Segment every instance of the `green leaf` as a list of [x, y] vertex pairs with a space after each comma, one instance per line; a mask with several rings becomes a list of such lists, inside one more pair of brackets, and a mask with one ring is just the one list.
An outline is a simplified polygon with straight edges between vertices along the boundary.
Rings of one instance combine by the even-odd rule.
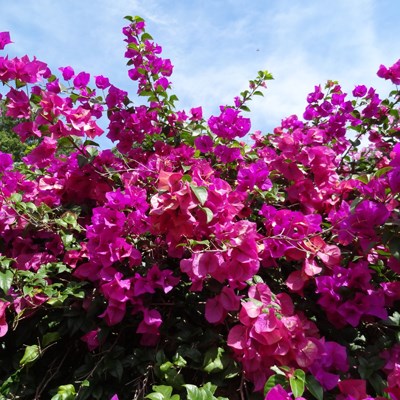
[[197, 186], [190, 184], [191, 189], [202, 206], [204, 205], [208, 197], [208, 193], [206, 188], [201, 186]]
[[184, 182], [190, 182], [192, 181], [192, 177], [190, 175], [186, 174], [182, 176], [181, 180]]
[[316, 379], [311, 375], [310, 375], [306, 377], [306, 387], [309, 392], [318, 400], [323, 400], [323, 389], [322, 387]]
[[112, 366], [110, 369], [110, 374], [116, 378], [119, 380], [117, 381], [121, 381], [123, 375], [124, 369], [122, 362], [119, 360], [113, 360], [112, 365]]
[[357, 197], [359, 198], [354, 199], [351, 204], [350, 209], [351, 213], [353, 213], [358, 204], [360, 204], [364, 199], [361, 197]]
[[380, 177], [389, 171], [393, 169], [393, 167], [390, 166], [382, 168], [377, 171], [376, 171], [374, 175], [378, 178]]
[[369, 180], [369, 177], [366, 175], [359, 175], [361, 176], [357, 176], [356, 179], [366, 184], [368, 184]]
[[161, 385], [156, 385], [152, 386], [153, 393], [148, 394], [145, 398], [147, 398], [151, 400], [178, 400], [180, 399], [179, 395], [174, 395], [171, 397], [172, 392], [173, 388], [171, 386]]
[[386, 325], [393, 326], [399, 326], [400, 328], [400, 313], [396, 311], [395, 311], [392, 316], [390, 316], [388, 317], [388, 321], [385, 322]]
[[83, 144], [83, 146], [94, 146], [98, 147], [100, 146], [97, 142], [87, 139]]
[[389, 241], [388, 246], [391, 253], [397, 260], [400, 260], [400, 238], [394, 238]]
[[174, 365], [177, 367], [183, 367], [187, 365], [187, 361], [178, 353], [176, 353], [173, 358], [172, 360]]
[[[275, 374], [286, 376], [286, 373], [284, 372], [289, 372], [290, 370], [290, 368], [286, 366], [281, 366], [279, 367], [275, 365], [269, 368], [275, 372], [277, 373]], [[261, 303], [262, 306], [262, 302], [258, 302]], [[256, 304], [258, 303], [253, 303]]]
[[387, 386], [385, 381], [378, 373], [374, 373], [369, 377], [368, 381], [372, 386], [377, 393], [378, 394], [383, 396], [384, 390], [386, 387]]
[[289, 381], [291, 389], [292, 392], [295, 397], [301, 397], [304, 392], [305, 387], [305, 383], [304, 382], [299, 380], [294, 377], [292, 378], [290, 378]]
[[253, 277], [253, 281], [255, 284], [260, 283], [264, 283], [264, 281], [262, 277], [258, 275], [254, 275]]
[[89, 163], [89, 159], [81, 154], [78, 154], [77, 158], [78, 162], [78, 166], [81, 168]]
[[184, 385], [187, 391], [187, 400], [214, 400], [215, 398], [210, 390], [206, 390], [205, 388], [198, 388], [197, 386], [189, 384]]
[[264, 97], [264, 96], [263, 92], [259, 91], [255, 91], [253, 94], [255, 95]]
[[284, 387], [287, 383], [287, 380], [285, 375], [280, 375], [276, 374], [271, 376], [270, 376], [264, 386], [264, 396], [274, 387], [279, 384]]
[[22, 195], [19, 193], [13, 193], [10, 198], [11, 201], [15, 203], [18, 203], [22, 201]]
[[[146, 399], [155, 400], [165, 400], [166, 398], [160, 393], [151, 393], [145, 396]], [[169, 399], [168, 397], [167, 399]]]
[[26, 346], [24, 354], [19, 363], [21, 367], [32, 363], [39, 358], [40, 354], [40, 349], [38, 345], [36, 345]]
[[42, 346], [44, 347], [52, 343], [57, 341], [60, 337], [60, 334], [57, 332], [47, 332], [44, 336], [43, 334], [42, 342]]
[[95, 156], [99, 155], [98, 154], [98, 149], [94, 146], [90, 146], [86, 147], [86, 151], [90, 156], [92, 160]]
[[169, 361], [168, 361], [164, 363], [159, 367], [162, 372], [165, 372], [169, 370], [169, 369], [174, 367], [174, 365]]
[[206, 222], [207, 224], [212, 221], [212, 220], [214, 216], [214, 215], [211, 209], [210, 209], [206, 207], [202, 207], [201, 209], [206, 213], [206, 218], [207, 216]]
[[145, 32], [146, 33], [143, 33], [141, 37], [141, 41], [144, 42], [146, 40], [153, 40], [153, 38], [149, 33]]
[[52, 397], [51, 400], [73, 400], [76, 398], [76, 394], [74, 386], [71, 384], [66, 384], [68, 385], [63, 385], [58, 388], [57, 394]]
[[223, 360], [222, 362], [222, 357], [224, 354], [224, 349], [220, 347], [216, 348], [213, 348], [207, 351], [204, 358], [203, 369], [205, 372], [209, 373], [213, 373], [218, 372], [224, 369]]
[[6, 270], [5, 272], [1, 272], [0, 275], [0, 287], [3, 291], [6, 295], [7, 294], [12, 284], [14, 275], [12, 271], [10, 270]]
[[[210, 246], [210, 242], [209, 240], [205, 240], [199, 241], [191, 239], [188, 239], [188, 242], [190, 246], [192, 246], [203, 245], [208, 247]], [[178, 246], [185, 246], [184, 242], [183, 244], [179, 244]]]
[[292, 394], [293, 392], [294, 397], [300, 397], [304, 393], [305, 385], [305, 374], [303, 370], [297, 369], [295, 372], [293, 377], [289, 378], [289, 383], [291, 388]]

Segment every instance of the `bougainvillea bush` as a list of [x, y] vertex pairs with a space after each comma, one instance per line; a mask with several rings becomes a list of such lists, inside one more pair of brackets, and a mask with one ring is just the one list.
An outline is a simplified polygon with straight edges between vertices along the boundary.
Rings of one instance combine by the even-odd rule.
[[[15, 129], [22, 142], [36, 138], [38, 145], [18, 162], [8, 154], [0, 153], [0, 399], [146, 399], [163, 400], [263, 399], [268, 400], [310, 399], [327, 400], [400, 399], [400, 265], [399, 204], [400, 182], [399, 106], [400, 60], [390, 67], [379, 66], [378, 75], [396, 85], [386, 98], [360, 83], [347, 95], [337, 82], [329, 81], [325, 87], [316, 86], [307, 98], [303, 117], [289, 116], [271, 133], [253, 132], [248, 114], [251, 98], [260, 95], [271, 75], [263, 70], [230, 105], [221, 106], [219, 114], [205, 118], [200, 106], [182, 112], [176, 109], [177, 96], [170, 93], [172, 65], [146, 31], [143, 19], [127, 17], [129, 25], [123, 28], [129, 77], [137, 84], [138, 102], [131, 101], [125, 91], [116, 87], [105, 77], [63, 66], [54, 75], [44, 62], [25, 56], [17, 58], [0, 57], [1, 98], [7, 118], [15, 118]], [[116, 146], [102, 151], [95, 140], [105, 134]], [[11, 41], [9, 33], [0, 33], [0, 50]]]

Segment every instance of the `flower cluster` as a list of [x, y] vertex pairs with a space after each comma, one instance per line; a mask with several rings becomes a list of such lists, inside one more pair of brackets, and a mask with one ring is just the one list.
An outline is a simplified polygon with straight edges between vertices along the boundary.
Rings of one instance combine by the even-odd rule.
[[[399, 208], [400, 184], [399, 93], [396, 89], [383, 101], [375, 89], [358, 84], [349, 95], [335, 82], [316, 86], [308, 96], [303, 117], [289, 116], [271, 133], [252, 132], [247, 144], [237, 141], [251, 132], [247, 103], [272, 76], [263, 70], [233, 102], [220, 108], [220, 115], [203, 119], [202, 107], [192, 107], [188, 112], [175, 110], [176, 95], [169, 95], [173, 66], [147, 32], [143, 19], [128, 17], [129, 25], [123, 29], [130, 78], [138, 84], [138, 95], [146, 98], [148, 103], [138, 105], [129, 99], [128, 92], [113, 85], [108, 78], [75, 71], [70, 65], [59, 68], [58, 78], [44, 62], [24, 56], [19, 58], [0, 57], [0, 117], [15, 121], [13, 129], [22, 142], [33, 143], [20, 162], [0, 151], [0, 338], [0, 397], [29, 399], [45, 393], [63, 398], [101, 399], [156, 398], [233, 398], [246, 389], [267, 400], [329, 397], [336, 400], [400, 399], [399, 303], [400, 299]], [[378, 75], [399, 85], [399, 61], [391, 67], [380, 66]], [[102, 151], [94, 139], [104, 133], [116, 146]], [[12, 42], [9, 34], [0, 32], [0, 51]], [[108, 119], [107, 133], [100, 128], [99, 119]], [[361, 141], [370, 145], [360, 150]]]

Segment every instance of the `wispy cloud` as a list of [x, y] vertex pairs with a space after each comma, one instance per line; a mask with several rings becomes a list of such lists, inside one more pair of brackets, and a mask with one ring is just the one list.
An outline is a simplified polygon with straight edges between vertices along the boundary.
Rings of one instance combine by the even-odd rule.
[[247, 81], [253, 78], [259, 69], [269, 69], [276, 79], [270, 83], [264, 98], [256, 98], [251, 105], [254, 130], [270, 131], [287, 115], [303, 113], [306, 96], [316, 84], [322, 84], [328, 79], [339, 80], [346, 91], [350, 91], [358, 83], [376, 86], [385, 91], [387, 86], [374, 75], [380, 63], [389, 65], [400, 57], [396, 43], [400, 30], [397, 20], [400, 13], [400, 4], [393, 0], [352, 0], [323, 1], [305, 0], [296, 3], [291, 0], [254, 0], [250, 3], [244, 0], [216, 0], [209, 2], [194, 0], [190, 2], [163, 0], [97, 0], [95, 8], [92, 3], [76, 0], [63, 2], [48, 0], [26, 0], [22, 8], [19, 2], [8, 2], [0, 14], [0, 30], [10, 30], [15, 43], [11, 48], [14, 53], [35, 55], [47, 62], [54, 68], [71, 64], [75, 69], [109, 76], [116, 85], [135, 93], [135, 84], [128, 80], [123, 56], [124, 46], [121, 30], [124, 15], [140, 15], [146, 19], [149, 31], [163, 48], [165, 56], [171, 58], [175, 68], [172, 79], [174, 90], [180, 99], [180, 107], [186, 109], [203, 104], [206, 114], [217, 113], [219, 104], [230, 104], [234, 96], [246, 88]]

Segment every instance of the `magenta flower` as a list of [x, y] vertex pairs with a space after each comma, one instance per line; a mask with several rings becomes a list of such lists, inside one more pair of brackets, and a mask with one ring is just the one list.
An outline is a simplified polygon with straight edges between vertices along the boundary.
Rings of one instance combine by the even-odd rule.
[[242, 296], [237, 296], [232, 288], [224, 286], [220, 294], [212, 298], [207, 300], [205, 310], [205, 316], [208, 322], [216, 324], [220, 324], [224, 321], [229, 311], [237, 311], [240, 306], [240, 297]]
[[399, 85], [400, 83], [400, 59], [394, 64], [388, 68], [383, 65], [380, 65], [380, 67], [377, 73], [378, 76], [387, 80], [391, 80], [395, 85]]
[[49, 92], [56, 93], [60, 93], [61, 89], [60, 84], [58, 79], [55, 80], [46, 84], [46, 88]]
[[85, 72], [81, 72], [74, 78], [73, 83], [73, 84], [76, 88], [83, 89], [88, 85], [90, 78], [90, 74]]
[[319, 100], [323, 99], [324, 95], [321, 89], [321, 86], [319, 85], [314, 87], [314, 92], [308, 94], [307, 98], [307, 102], [310, 103], [318, 102]]
[[367, 91], [367, 87], [364, 85], [359, 85], [354, 88], [352, 93], [354, 97], [364, 97], [366, 95]]
[[112, 85], [109, 88], [108, 93], [106, 97], [106, 103], [109, 109], [117, 106], [121, 106], [128, 93], [125, 91], [119, 89]]
[[208, 275], [213, 276], [223, 262], [223, 258], [220, 253], [216, 252], [204, 252], [202, 253], [196, 253], [189, 259], [185, 259], [181, 260], [180, 265], [181, 271], [187, 274], [191, 278], [192, 282], [192, 290], [201, 290], [203, 281]]
[[127, 294], [130, 288], [131, 282], [127, 279], [122, 279], [122, 273], [116, 273], [114, 279], [109, 282], [105, 283], [101, 285], [101, 290], [104, 295], [106, 299], [113, 301], [122, 303], [128, 300]]
[[38, 167], [38, 168], [42, 168], [48, 166], [52, 160], [57, 148], [57, 141], [49, 137], [45, 137], [41, 143], [35, 148], [25, 157], [22, 159], [29, 165], [34, 165]]
[[249, 131], [251, 127], [250, 119], [240, 116], [240, 111], [232, 108], [220, 106], [221, 113], [218, 117], [212, 116], [208, 119], [208, 124], [212, 132], [218, 136], [222, 138], [233, 140], [236, 137], [242, 137], [246, 135]]
[[335, 342], [325, 342], [321, 338], [320, 343], [323, 349], [320, 353], [320, 357], [310, 366], [310, 371], [326, 390], [330, 390], [337, 386], [339, 379], [339, 373], [348, 371], [349, 367], [347, 357], [346, 348]]
[[400, 167], [396, 167], [388, 173], [388, 180], [390, 188], [394, 194], [400, 193]]
[[170, 85], [170, 82], [164, 77], [162, 77], [160, 78], [154, 82], [154, 86], [155, 90], [167, 90]]
[[12, 169], [11, 168], [13, 164], [12, 156], [10, 154], [4, 153], [0, 151], [0, 173], [2, 173], [10, 169]]
[[90, 331], [81, 337], [81, 340], [85, 342], [86, 342], [87, 345], [90, 352], [94, 350], [100, 346], [99, 336], [98, 335], [100, 331], [100, 328], [97, 328], [97, 329]]
[[67, 81], [71, 79], [74, 75], [75, 73], [72, 67], [68, 66], [66, 67], [61, 67], [58, 69], [62, 72], [63, 78], [63, 79]]
[[153, 265], [146, 275], [146, 279], [151, 286], [155, 289], [162, 289], [164, 293], [168, 293], [178, 284], [180, 280], [178, 277], [173, 277], [173, 273], [170, 269], [166, 269], [160, 270], [157, 265]]
[[108, 78], [101, 75], [93, 77], [95, 78], [95, 82], [96, 86], [100, 89], [105, 89], [109, 87], [110, 85], [109, 79]]
[[10, 33], [8, 32], [0, 32], [0, 50], [3, 50], [7, 44], [13, 43], [12, 42], [10, 38]]
[[147, 346], [154, 346], [158, 342], [160, 333], [159, 332], [159, 328], [162, 323], [162, 319], [160, 314], [157, 310], [144, 308], [143, 313], [143, 319], [140, 323], [136, 331], [138, 333], [142, 333], [141, 344]]
[[204, 153], [206, 153], [212, 151], [213, 145], [213, 141], [211, 137], [207, 135], [201, 135], [203, 136], [196, 137], [195, 142], [194, 142], [197, 149]]
[[192, 121], [200, 121], [203, 117], [202, 111], [202, 107], [194, 107], [196, 108], [191, 108], [190, 111], [191, 116], [190, 119]]
[[222, 145], [217, 145], [215, 149], [214, 148], [214, 153], [222, 163], [226, 163], [237, 162], [238, 160], [242, 160], [243, 158], [241, 154], [240, 148], [232, 148], [228, 146]]
[[291, 400], [294, 398], [279, 384], [270, 389], [269, 391], [265, 397], [264, 400]]
[[20, 90], [16, 90], [12, 87], [6, 96], [8, 100], [6, 105], [7, 109], [6, 115], [17, 119], [20, 118], [29, 118], [30, 114], [29, 98], [24, 91]]
[[6, 319], [6, 310], [8, 306], [11, 303], [0, 300], [0, 337], [1, 337], [5, 336], [8, 330], [8, 325]]
[[103, 318], [107, 325], [112, 326], [117, 324], [122, 321], [125, 315], [126, 309], [126, 303], [112, 300], [110, 300], [106, 309], [103, 313], [99, 315], [99, 318]]
[[339, 382], [338, 386], [340, 391], [343, 395], [350, 396], [356, 400], [364, 400], [369, 398], [366, 392], [366, 381], [361, 379], [346, 379]]

